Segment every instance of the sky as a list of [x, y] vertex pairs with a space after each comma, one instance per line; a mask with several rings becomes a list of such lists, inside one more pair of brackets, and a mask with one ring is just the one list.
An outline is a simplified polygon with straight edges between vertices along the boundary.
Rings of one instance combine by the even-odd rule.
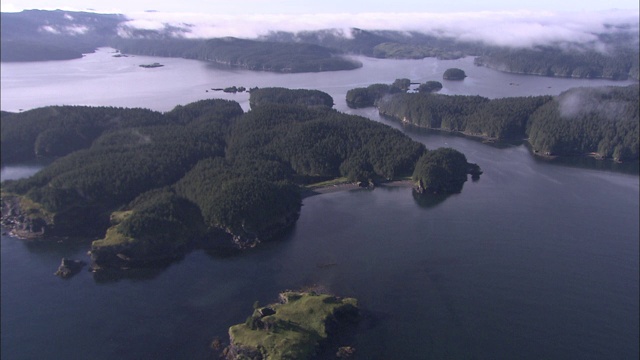
[[151, 30], [182, 29], [175, 34], [192, 38], [209, 38], [229, 36], [251, 38], [267, 34], [271, 31], [290, 31], [335, 29], [346, 36], [350, 35], [350, 29], [416, 31], [434, 35], [444, 35], [467, 41], [481, 41], [493, 45], [527, 47], [556, 43], [578, 42], [600, 46], [594, 34], [621, 30], [614, 25], [625, 25], [627, 31], [638, 33], [640, 12], [638, 0], [486, 0], [324, 0], [320, 1], [292, 0], [182, 0], [176, 1], [134, 0], [0, 0], [2, 13], [29, 9], [87, 11], [124, 14], [130, 20], [120, 27], [120, 35], [126, 37], [133, 33], [131, 29], [147, 29]]
[[514, 0], [491, 0], [487, 1], [469, 0], [327, 0], [320, 1], [292, 0], [216, 0], [203, 1], [199, 0], [163, 1], [154, 0], [1, 0], [1, 12], [11, 12], [26, 9], [41, 9], [52, 10], [57, 9], [83, 11], [91, 10], [96, 12], [119, 13], [125, 14], [153, 10], [161, 12], [188, 12], [218, 14], [291, 14], [321, 13], [412, 12], [448, 13], [453, 12], [500, 11], [528, 10], [535, 11], [594, 11], [614, 9], [624, 9], [639, 10], [638, 0]]

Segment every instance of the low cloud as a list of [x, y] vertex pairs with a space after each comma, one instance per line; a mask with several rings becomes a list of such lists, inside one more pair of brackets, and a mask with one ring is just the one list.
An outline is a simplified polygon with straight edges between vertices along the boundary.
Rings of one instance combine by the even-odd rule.
[[629, 103], [621, 100], [615, 100], [609, 99], [607, 95], [614, 91], [610, 88], [603, 87], [601, 88], [577, 88], [559, 96], [559, 109], [561, 117], [570, 119], [579, 116], [585, 116], [588, 114], [594, 114], [601, 118], [611, 121], [627, 118]]
[[47, 32], [53, 34], [61, 34], [59, 33], [61, 32], [54, 27], [49, 25], [44, 25], [46, 26], [42, 26], [38, 29], [41, 31]]
[[71, 35], [81, 35], [86, 33], [90, 30], [87, 26], [81, 25], [58, 26], [48, 25], [44, 25], [39, 28], [39, 30], [53, 34], [60, 35], [58, 34]]
[[555, 12], [527, 11], [456, 13], [370, 13], [306, 14], [228, 15], [149, 12], [125, 14], [130, 20], [122, 25], [123, 34], [131, 33], [131, 29], [159, 30], [167, 28], [179, 30], [180, 35], [189, 38], [207, 38], [231, 36], [245, 38], [254, 38], [265, 35], [272, 31], [301, 32], [299, 31], [334, 29], [350, 35], [349, 29], [415, 31], [432, 35], [445, 36], [467, 41], [481, 41], [491, 45], [519, 47], [576, 42], [598, 46], [598, 34], [624, 32], [638, 33], [638, 11], [618, 10], [611, 11], [560, 13]]

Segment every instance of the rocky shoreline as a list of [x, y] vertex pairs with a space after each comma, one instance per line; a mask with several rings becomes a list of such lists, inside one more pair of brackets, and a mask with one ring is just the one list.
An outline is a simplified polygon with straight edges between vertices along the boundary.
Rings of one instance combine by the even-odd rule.
[[2, 227], [8, 229], [8, 234], [15, 237], [26, 240], [35, 240], [44, 238], [52, 233], [53, 221], [41, 211], [36, 208], [26, 209], [22, 204], [21, 197], [8, 195], [1, 196], [1, 213], [0, 223]]
[[[257, 234], [246, 231], [233, 231], [229, 229], [211, 229], [201, 236], [190, 239], [183, 244], [174, 244], [170, 246], [150, 247], [133, 239], [100, 247], [95, 241], [88, 251], [91, 261], [89, 265], [89, 271], [94, 272], [163, 266], [183, 257], [187, 253], [195, 248], [212, 249], [225, 249], [229, 251], [241, 251], [253, 248], [263, 242], [272, 240], [277, 238], [293, 227], [299, 216], [299, 211], [283, 217], [271, 226]], [[2, 213], [1, 222], [4, 234], [30, 241], [58, 241], [68, 238], [60, 236], [53, 221], [55, 217], [23, 197], [9, 194], [2, 194]], [[414, 184], [409, 180], [397, 180], [375, 184], [343, 183], [304, 190], [301, 194], [303, 198], [311, 196], [341, 191], [348, 191], [362, 189], [371, 189], [375, 187], [404, 187], [411, 188]]]
[[328, 294], [317, 293], [313, 291], [285, 291], [279, 294], [279, 302], [262, 307], [255, 303], [253, 314], [242, 324], [238, 324], [229, 328], [230, 344], [223, 351], [223, 358], [230, 360], [251, 359], [255, 360], [268, 359], [272, 360], [285, 359], [309, 359], [321, 353], [335, 352], [337, 358], [351, 358], [357, 350], [340, 336], [347, 328], [351, 328], [358, 322], [360, 315], [357, 300], [353, 298], [343, 298]]

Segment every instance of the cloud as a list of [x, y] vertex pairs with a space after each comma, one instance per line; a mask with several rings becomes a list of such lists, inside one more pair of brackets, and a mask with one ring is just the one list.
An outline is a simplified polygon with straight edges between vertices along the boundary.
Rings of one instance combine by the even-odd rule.
[[39, 28], [40, 31], [48, 32], [54, 34], [77, 35], [81, 35], [86, 33], [90, 30], [87, 26], [81, 25], [59, 26], [45, 25]]
[[166, 28], [179, 29], [186, 38], [206, 38], [230, 36], [246, 38], [253, 38], [265, 35], [272, 31], [296, 32], [310, 30], [335, 29], [349, 35], [349, 29], [415, 31], [433, 35], [446, 36], [469, 41], [481, 41], [493, 45], [528, 47], [553, 43], [573, 42], [588, 43], [598, 42], [596, 34], [626, 31], [638, 33], [638, 11], [610, 10], [608, 11], [563, 13], [543, 11], [522, 11], [439, 13], [373, 13], [289, 14], [279, 14], [219, 15], [214, 14], [145, 12], [125, 14], [131, 21], [124, 24], [122, 28], [156, 30]]
[[610, 99], [608, 95], [615, 90], [607, 87], [599, 88], [575, 88], [564, 93], [559, 96], [559, 109], [561, 117], [571, 119], [580, 116], [591, 114], [607, 120], [612, 121], [627, 118], [630, 112], [628, 107], [633, 105], [626, 101], [613, 99]]
[[42, 31], [48, 32], [54, 34], [60, 34], [60, 31], [58, 30], [54, 27], [49, 25], [45, 25], [40, 27], [39, 30]]
[[67, 34], [74, 35], [81, 35], [86, 33], [90, 30], [87, 26], [81, 25], [74, 25], [70, 26], [65, 26], [64, 30]]

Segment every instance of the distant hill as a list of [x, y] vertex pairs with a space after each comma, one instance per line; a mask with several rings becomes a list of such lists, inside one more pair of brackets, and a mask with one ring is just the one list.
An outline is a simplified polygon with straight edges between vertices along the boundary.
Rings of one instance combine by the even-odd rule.
[[626, 28], [604, 30], [601, 34], [593, 34], [603, 49], [595, 50], [592, 44], [573, 43], [519, 48], [493, 46], [477, 41], [462, 41], [455, 38], [411, 31], [405, 32], [380, 29], [371, 31], [354, 28], [346, 30], [329, 29], [313, 31], [287, 32], [277, 31], [253, 40], [235, 38], [187, 39], [189, 29], [166, 24], [159, 30], [139, 29], [124, 23], [130, 19], [121, 14], [99, 14], [82, 12], [29, 10], [18, 13], [1, 13], [1, 58], [2, 62], [73, 59], [102, 46], [112, 46], [124, 52], [135, 54], [199, 59], [254, 70], [288, 72], [328, 71], [354, 69], [361, 65], [342, 57], [344, 53], [378, 58], [415, 59], [434, 57], [441, 59], [452, 59], [476, 55], [475, 64], [492, 68], [501, 71], [534, 75], [581, 78], [603, 78], [617, 80], [640, 79], [639, 62], [638, 33]]
[[91, 53], [98, 47], [107, 45], [110, 39], [117, 36], [117, 25], [126, 19], [123, 15], [111, 14], [101, 14], [82, 12], [71, 12], [59, 10], [52, 11], [34, 10], [26, 10], [19, 13], [2, 13], [0, 18], [1, 38], [1, 62], [57, 60], [79, 58], [84, 53]]

